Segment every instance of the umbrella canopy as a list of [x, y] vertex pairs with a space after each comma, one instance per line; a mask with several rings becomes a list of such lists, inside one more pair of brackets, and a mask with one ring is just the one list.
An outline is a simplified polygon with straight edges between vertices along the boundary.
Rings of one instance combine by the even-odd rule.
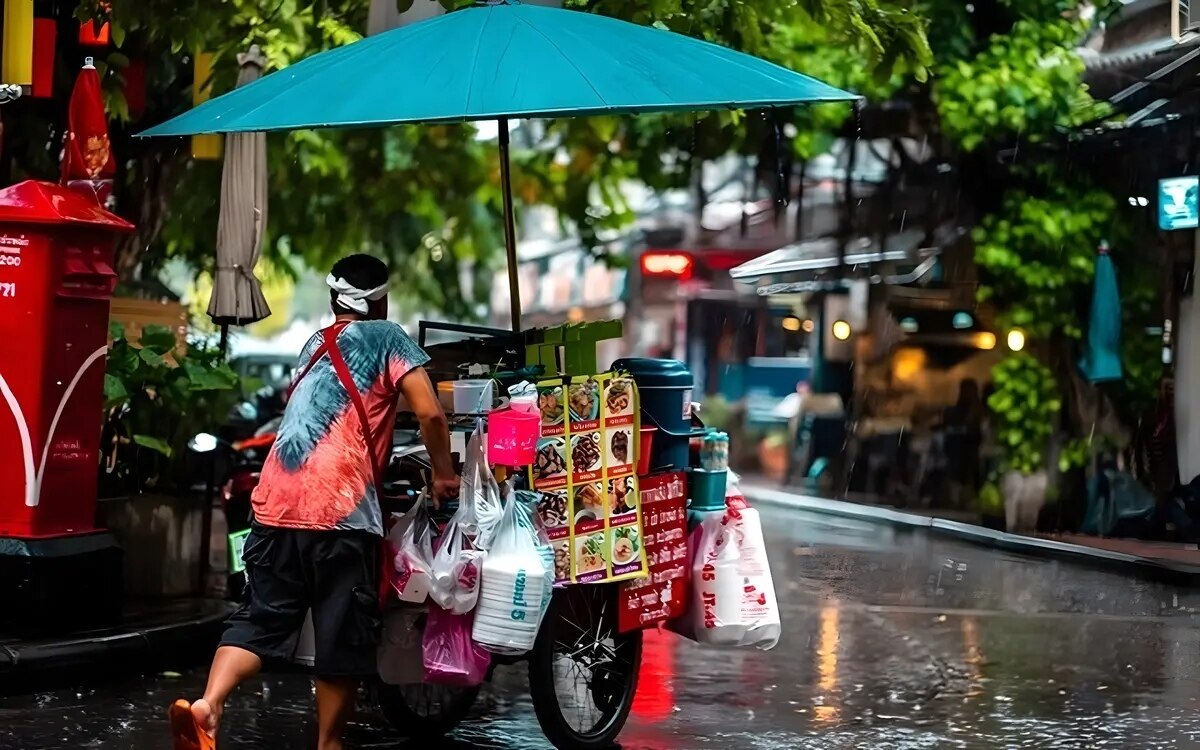
[[[267, 189], [266, 137], [264, 133], [236, 133], [227, 138], [223, 166], [216, 250], [216, 268], [208, 315], [219, 325], [246, 325], [266, 318], [271, 312], [262, 292], [259, 281], [253, 273], [260, 256], [267, 217], [268, 194]], [[238, 87], [247, 85], [258, 79], [267, 61], [257, 46], [252, 46], [248, 52], [238, 56], [239, 66]]]
[[1106, 244], [1101, 246], [1096, 260], [1093, 293], [1088, 331], [1083, 354], [1078, 363], [1081, 372], [1089, 382], [1096, 383], [1120, 380], [1123, 376], [1120, 352], [1121, 314], [1116, 272]]
[[589, 13], [513, 3], [478, 5], [395, 30], [307, 58], [256, 83], [223, 95], [144, 133], [151, 137], [329, 127], [553, 117], [604, 114], [770, 108], [813, 102], [852, 100], [856, 96], [760, 59], [694, 38]]
[[516, 273], [516, 244], [509, 167], [507, 119], [524, 118], [774, 108], [815, 102], [848, 101], [856, 96], [758, 58], [686, 36], [585, 12], [522, 4], [514, 0], [489, 0], [468, 8], [403, 27], [307, 58], [259, 81], [209, 101], [143, 134], [152, 137], [339, 127], [500, 120], [501, 175], [505, 207], [505, 231], [514, 331], [520, 328], [520, 304]]

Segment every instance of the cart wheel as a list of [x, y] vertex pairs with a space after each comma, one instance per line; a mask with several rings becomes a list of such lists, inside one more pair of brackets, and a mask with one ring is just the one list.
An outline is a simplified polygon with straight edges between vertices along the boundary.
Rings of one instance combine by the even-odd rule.
[[437, 740], [451, 732], [466, 718], [480, 691], [480, 687], [462, 688], [431, 684], [391, 685], [376, 680], [375, 693], [377, 702], [385, 718], [398, 731], [409, 739], [423, 741]]
[[588, 586], [580, 585], [557, 592], [530, 657], [530, 691], [537, 717], [545, 735], [559, 750], [598, 750], [612, 748], [628, 717], [636, 690], [642, 651], [642, 631], [621, 634], [617, 631], [616, 588], [608, 585]]

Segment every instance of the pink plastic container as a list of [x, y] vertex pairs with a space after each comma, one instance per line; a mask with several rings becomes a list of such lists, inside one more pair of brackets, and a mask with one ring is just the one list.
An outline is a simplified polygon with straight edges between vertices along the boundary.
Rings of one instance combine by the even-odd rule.
[[511, 409], [502, 409], [491, 412], [488, 417], [487, 435], [488, 455], [489, 462], [495, 465], [518, 467], [531, 465], [535, 461], [537, 442], [540, 437], [540, 415]]
[[654, 435], [657, 431], [657, 427], [650, 425], [643, 425], [640, 429], [639, 437], [638, 456], [638, 465], [637, 472], [639, 476], [644, 476], [649, 474], [652, 467], [650, 466]]

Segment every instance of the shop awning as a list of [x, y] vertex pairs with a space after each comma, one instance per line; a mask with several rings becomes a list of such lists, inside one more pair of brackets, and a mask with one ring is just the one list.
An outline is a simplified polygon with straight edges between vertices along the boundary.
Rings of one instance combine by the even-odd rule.
[[[733, 268], [729, 273], [735, 281], [759, 284], [758, 294], [762, 296], [785, 293], [798, 293], [836, 289], [846, 286], [847, 280], [833, 272], [842, 267], [874, 266], [879, 272], [868, 277], [869, 283], [908, 284], [917, 282], [933, 271], [942, 247], [950, 243], [939, 241], [924, 247], [925, 231], [913, 230], [889, 236], [882, 249], [874, 238], [863, 237], [851, 242], [841, 255], [839, 251], [840, 239], [827, 238], [789, 245]], [[934, 233], [940, 238], [946, 231]]]

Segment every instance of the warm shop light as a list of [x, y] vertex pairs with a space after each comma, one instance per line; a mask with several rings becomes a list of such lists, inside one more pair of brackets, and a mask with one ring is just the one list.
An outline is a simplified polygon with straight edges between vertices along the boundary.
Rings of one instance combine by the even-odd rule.
[[641, 267], [643, 275], [653, 277], [665, 277], [686, 280], [692, 278], [694, 263], [692, 257], [684, 253], [653, 252], [643, 254], [641, 258]]
[[787, 316], [782, 319], [782, 329], [792, 332], [799, 332], [802, 328], [802, 322], [797, 316]]
[[1014, 328], [1007, 333], [1007, 344], [1009, 349], [1014, 352], [1019, 352], [1025, 347], [1026, 339], [1024, 332], [1019, 329]]
[[852, 333], [852, 329], [849, 323], [843, 320], [837, 320], [832, 325], [832, 333], [835, 339], [842, 341], [847, 341], [850, 337]]
[[807, 319], [802, 322], [802, 330], [807, 333], [812, 333], [815, 329], [815, 322], [811, 319]]
[[973, 336], [974, 345], [979, 349], [984, 350], [991, 350], [995, 348], [997, 341], [995, 334], [990, 332], [979, 332]]

